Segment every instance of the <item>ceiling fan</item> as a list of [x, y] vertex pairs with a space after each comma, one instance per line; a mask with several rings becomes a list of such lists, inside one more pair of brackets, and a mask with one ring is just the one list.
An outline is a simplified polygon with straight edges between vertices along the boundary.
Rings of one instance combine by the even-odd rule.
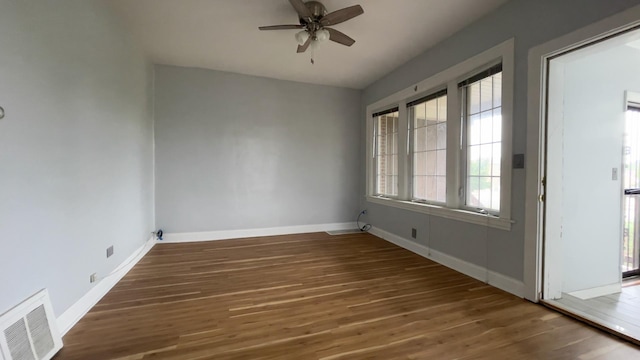
[[258, 28], [261, 30], [281, 30], [298, 29], [303, 30], [295, 34], [298, 44], [297, 53], [304, 53], [310, 46], [313, 48], [323, 41], [330, 40], [346, 46], [352, 46], [356, 41], [338, 30], [327, 27], [344, 22], [364, 13], [363, 9], [359, 4], [328, 13], [325, 6], [318, 1], [288, 0], [299, 15], [299, 25], [285, 25], [263, 26]]

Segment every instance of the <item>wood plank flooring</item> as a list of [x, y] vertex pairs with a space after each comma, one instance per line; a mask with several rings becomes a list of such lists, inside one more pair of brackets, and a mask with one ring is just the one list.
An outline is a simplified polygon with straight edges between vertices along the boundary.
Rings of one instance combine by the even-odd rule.
[[594, 298], [583, 300], [563, 292], [561, 299], [547, 301], [550, 305], [572, 313], [589, 321], [593, 322], [629, 338], [636, 343], [640, 343], [640, 285], [626, 286], [622, 288], [622, 292]]
[[157, 244], [64, 338], [64, 347], [54, 359], [128, 359], [415, 359], [623, 359], [640, 358], [638, 347], [541, 306], [528, 302], [430, 261], [369, 234], [331, 236], [324, 233], [183, 244]]

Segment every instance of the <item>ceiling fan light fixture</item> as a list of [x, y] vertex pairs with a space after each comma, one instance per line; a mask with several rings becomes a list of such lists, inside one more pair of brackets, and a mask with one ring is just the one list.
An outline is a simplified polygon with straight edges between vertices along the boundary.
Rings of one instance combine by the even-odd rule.
[[300, 46], [304, 45], [308, 39], [310, 35], [309, 34], [306, 30], [304, 30], [295, 34], [295, 38], [297, 42]]
[[312, 51], [314, 51], [318, 49], [321, 41], [317, 39], [313, 39], [315, 40], [311, 42], [310, 47]]
[[342, 23], [365, 13], [360, 5], [355, 5], [331, 12], [328, 12], [324, 5], [320, 1], [312, 0], [288, 0], [298, 14], [299, 24], [260, 26], [258, 30], [287, 30], [296, 29], [295, 39], [298, 44], [297, 49], [297, 53], [304, 53], [309, 47], [312, 50], [316, 49], [320, 43], [329, 40], [348, 47], [354, 44], [355, 40], [343, 33], [329, 26], [331, 26]]
[[330, 34], [328, 30], [322, 29], [317, 31], [316, 32], [316, 39], [319, 41], [325, 41], [329, 39], [330, 38]]

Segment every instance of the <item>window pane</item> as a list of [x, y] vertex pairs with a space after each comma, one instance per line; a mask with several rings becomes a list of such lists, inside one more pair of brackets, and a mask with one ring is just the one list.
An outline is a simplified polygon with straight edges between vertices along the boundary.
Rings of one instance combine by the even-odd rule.
[[468, 177], [467, 182], [467, 205], [476, 207], [479, 206], [479, 177]]
[[464, 115], [465, 128], [468, 134], [466, 145], [467, 162], [466, 167], [466, 206], [475, 207], [496, 211], [500, 210], [501, 145], [502, 137], [502, 120], [501, 111], [502, 100], [501, 96], [502, 74], [498, 73], [475, 82], [463, 88], [467, 103], [464, 107], [469, 111]]
[[447, 134], [446, 117], [447, 97], [444, 95], [410, 107], [409, 112], [413, 122], [413, 133], [410, 137], [412, 152], [413, 199], [437, 202], [446, 202], [446, 156]]
[[413, 170], [414, 175], [419, 176], [427, 175], [426, 166], [426, 152], [420, 152], [418, 153], [414, 153], [414, 157]]
[[492, 124], [493, 132], [493, 137], [492, 141], [495, 142], [500, 142], [502, 137], [502, 118], [501, 113], [502, 109], [501, 108], [497, 108], [493, 110], [493, 126]]
[[493, 139], [493, 110], [488, 110], [490, 111], [485, 111], [481, 113], [480, 128], [480, 143], [484, 144], [491, 143]]
[[398, 153], [397, 148], [398, 150], [398, 133], [393, 133], [391, 137], [391, 142], [390, 149], [388, 153], [391, 154], [396, 154]]
[[447, 96], [443, 96], [437, 99], [438, 105], [438, 121], [441, 122], [446, 122], [447, 120]]
[[492, 169], [491, 175], [495, 177], [500, 177], [501, 171], [501, 144], [499, 143], [495, 143], [497, 144], [493, 144]]
[[426, 190], [426, 176], [414, 176], [413, 185], [413, 198], [424, 199], [426, 194], [425, 188]]
[[386, 185], [386, 194], [393, 195], [397, 195], [398, 192], [397, 187], [397, 176], [393, 175], [389, 175], [387, 176]]
[[437, 122], [438, 118], [438, 114], [437, 99], [432, 99], [434, 100], [427, 101], [426, 104], [426, 114], [427, 124], [433, 124]]
[[426, 148], [427, 140], [427, 128], [425, 127], [421, 127], [414, 130], [414, 151], [424, 151], [428, 148]]
[[501, 107], [502, 103], [502, 75], [503, 74], [499, 73], [493, 76], [493, 106], [494, 108], [499, 107]]
[[479, 172], [481, 176], [490, 176], [492, 172], [492, 151], [493, 147], [491, 143], [487, 145], [480, 145], [480, 165]]
[[427, 178], [426, 195], [426, 199], [433, 199], [433, 200], [437, 199], [437, 186], [436, 177], [434, 176], [428, 176]]
[[436, 164], [437, 160], [436, 153], [435, 151], [431, 151], [426, 153], [426, 174], [429, 175], [435, 175], [436, 173]]
[[440, 151], [436, 151], [437, 162], [436, 169], [436, 173], [434, 174], [441, 176], [445, 176], [446, 174], [446, 151], [442, 150], [438, 150]]
[[469, 115], [476, 114], [480, 112], [480, 86], [479, 81], [468, 86], [467, 102], [468, 101], [467, 107]]
[[493, 108], [493, 84], [492, 77], [491, 77], [480, 80], [480, 111], [484, 111], [489, 110]]
[[437, 201], [442, 202], [446, 202], [446, 177], [444, 176], [438, 176], [437, 179]]
[[382, 115], [374, 118], [374, 127], [376, 130], [375, 145], [375, 149], [376, 183], [376, 191], [378, 195], [389, 195], [393, 196], [397, 195], [398, 161], [397, 155], [398, 151], [398, 112]]
[[414, 112], [414, 128], [422, 127], [426, 126], [426, 107], [424, 103], [422, 103], [412, 107]]
[[468, 145], [475, 145], [480, 144], [480, 115], [472, 115], [468, 121]]
[[500, 205], [500, 179], [494, 177], [492, 181], [492, 195], [491, 208], [494, 209], [499, 209]]
[[469, 146], [468, 157], [467, 161], [468, 165], [467, 170], [468, 176], [480, 176], [480, 145]]
[[436, 126], [437, 130], [437, 138], [436, 149], [446, 149], [446, 130], [447, 126], [446, 123], [440, 123]]
[[430, 125], [426, 127], [427, 135], [427, 140], [426, 149], [429, 150], [434, 150], [436, 149], [437, 141], [437, 127], [433, 125]]
[[492, 208], [491, 204], [492, 184], [492, 177], [479, 177], [479, 206], [482, 208], [488, 209]]

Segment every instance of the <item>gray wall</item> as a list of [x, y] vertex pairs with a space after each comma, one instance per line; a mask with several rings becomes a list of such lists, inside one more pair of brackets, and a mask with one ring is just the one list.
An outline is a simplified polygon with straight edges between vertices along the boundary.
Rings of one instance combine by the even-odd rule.
[[[493, 13], [466, 28], [382, 78], [364, 90], [362, 107], [410, 86], [511, 38], [515, 38], [515, 83], [513, 137], [513, 153], [525, 153], [526, 144], [527, 60], [529, 50], [533, 47], [640, 3], [636, 0], [512, 0]], [[519, 280], [523, 279], [525, 170], [514, 170], [512, 181], [512, 217], [516, 222], [510, 232], [485, 228], [470, 224], [416, 214], [403, 210], [370, 203], [361, 198], [361, 206], [369, 210], [369, 223], [405, 238], [410, 238], [411, 227], [418, 227], [418, 242], [428, 244], [435, 249]], [[364, 158], [365, 148], [361, 146], [361, 170], [360, 193], [364, 194], [365, 183]], [[364, 144], [364, 111], [361, 111], [361, 134]]]
[[[49, 289], [57, 317], [90, 289], [89, 276], [96, 271], [100, 277], [108, 274], [147, 240], [153, 227], [152, 165], [153, 161], [151, 105], [152, 69], [132, 44], [118, 18], [111, 12], [106, 1], [82, 0], [51, 1], [33, 0], [2, 0], [0, 4], [0, 104], [8, 114], [0, 122], [0, 314], [42, 288]], [[105, 249], [114, 244], [115, 255], [106, 260]]]
[[158, 227], [172, 233], [260, 228], [354, 221], [357, 214], [358, 202], [361, 91], [291, 82], [208, 70], [163, 66], [155, 66], [156, 220]]

